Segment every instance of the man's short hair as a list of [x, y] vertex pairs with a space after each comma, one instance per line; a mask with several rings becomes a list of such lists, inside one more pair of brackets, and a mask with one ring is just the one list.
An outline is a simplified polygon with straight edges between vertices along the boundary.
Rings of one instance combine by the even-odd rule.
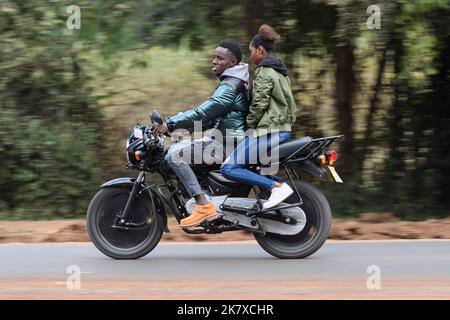
[[219, 43], [219, 47], [222, 47], [228, 49], [237, 60], [238, 63], [240, 63], [242, 58], [242, 55], [240, 46], [236, 43], [230, 40], [225, 39]]

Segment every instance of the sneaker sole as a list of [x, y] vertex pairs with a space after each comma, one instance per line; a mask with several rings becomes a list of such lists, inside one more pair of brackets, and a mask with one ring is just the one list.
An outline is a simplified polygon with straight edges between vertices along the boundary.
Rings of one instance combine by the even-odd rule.
[[179, 224], [181, 225], [179, 226], [184, 228], [187, 227], [191, 227], [196, 226], [200, 224], [206, 220], [214, 220], [218, 215], [219, 214], [215, 213], [211, 215], [203, 218], [199, 221], [195, 223], [187, 225], [183, 224]]
[[270, 209], [276, 206], [282, 202], [294, 193], [294, 192], [292, 189], [291, 191], [286, 197], [282, 199], [277, 203], [266, 207], [263, 204], [263, 209]]

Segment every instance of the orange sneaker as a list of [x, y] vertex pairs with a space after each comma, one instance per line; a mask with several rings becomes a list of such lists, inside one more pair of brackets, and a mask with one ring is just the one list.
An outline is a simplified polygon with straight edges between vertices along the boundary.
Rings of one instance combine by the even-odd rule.
[[208, 204], [202, 205], [196, 205], [193, 212], [192, 213], [189, 217], [185, 218], [180, 221], [180, 226], [183, 227], [190, 227], [195, 226], [206, 220], [212, 218], [216, 218], [217, 214], [214, 204], [211, 202], [206, 203]]

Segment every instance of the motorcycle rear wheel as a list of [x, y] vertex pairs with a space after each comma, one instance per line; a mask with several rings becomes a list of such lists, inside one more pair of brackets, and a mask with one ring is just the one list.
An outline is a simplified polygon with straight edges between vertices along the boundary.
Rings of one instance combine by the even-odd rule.
[[152, 206], [151, 200], [140, 194], [135, 200], [131, 209], [127, 221], [134, 223], [139, 223], [146, 222], [141, 228], [137, 229], [131, 228], [127, 230], [113, 227], [119, 216], [125, 207], [128, 198], [130, 194], [130, 189], [118, 187], [116, 188], [107, 188], [99, 190], [90, 203], [87, 214], [87, 228], [90, 239], [101, 252], [110, 257], [116, 259], [137, 259], [147, 254], [154, 249], [159, 242], [163, 232]]
[[[295, 235], [282, 235], [271, 233], [267, 233], [264, 235], [254, 234], [255, 238], [258, 243], [265, 251], [274, 256], [283, 259], [299, 259], [307, 257], [311, 255], [321, 248], [330, 233], [331, 225], [331, 210], [327, 200], [322, 192], [310, 184], [304, 181], [294, 181], [303, 200], [303, 204], [300, 206], [305, 213], [306, 217], [306, 224], [303, 230]], [[298, 198], [295, 192], [283, 202], [288, 203], [294, 203], [298, 202]]]

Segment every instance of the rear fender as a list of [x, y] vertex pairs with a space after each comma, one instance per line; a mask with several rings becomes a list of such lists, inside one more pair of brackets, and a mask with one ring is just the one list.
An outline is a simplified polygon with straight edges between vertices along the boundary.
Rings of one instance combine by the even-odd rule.
[[[139, 192], [140, 194], [143, 190], [145, 192], [147, 197], [153, 204], [157, 214], [157, 218], [164, 232], [171, 232], [168, 228], [168, 220], [167, 215], [163, 201], [160, 194], [155, 190], [151, 187], [149, 187], [145, 184], [141, 184], [141, 189]], [[136, 180], [137, 179], [127, 177], [123, 177], [108, 181], [101, 185], [100, 188], [115, 188], [120, 187], [129, 189], [131, 191]]]
[[325, 168], [320, 165], [315, 163], [310, 159], [305, 159], [307, 160], [299, 161], [293, 161], [289, 163], [290, 168], [300, 169], [309, 173], [323, 181], [328, 181], [329, 179], [326, 172]]

